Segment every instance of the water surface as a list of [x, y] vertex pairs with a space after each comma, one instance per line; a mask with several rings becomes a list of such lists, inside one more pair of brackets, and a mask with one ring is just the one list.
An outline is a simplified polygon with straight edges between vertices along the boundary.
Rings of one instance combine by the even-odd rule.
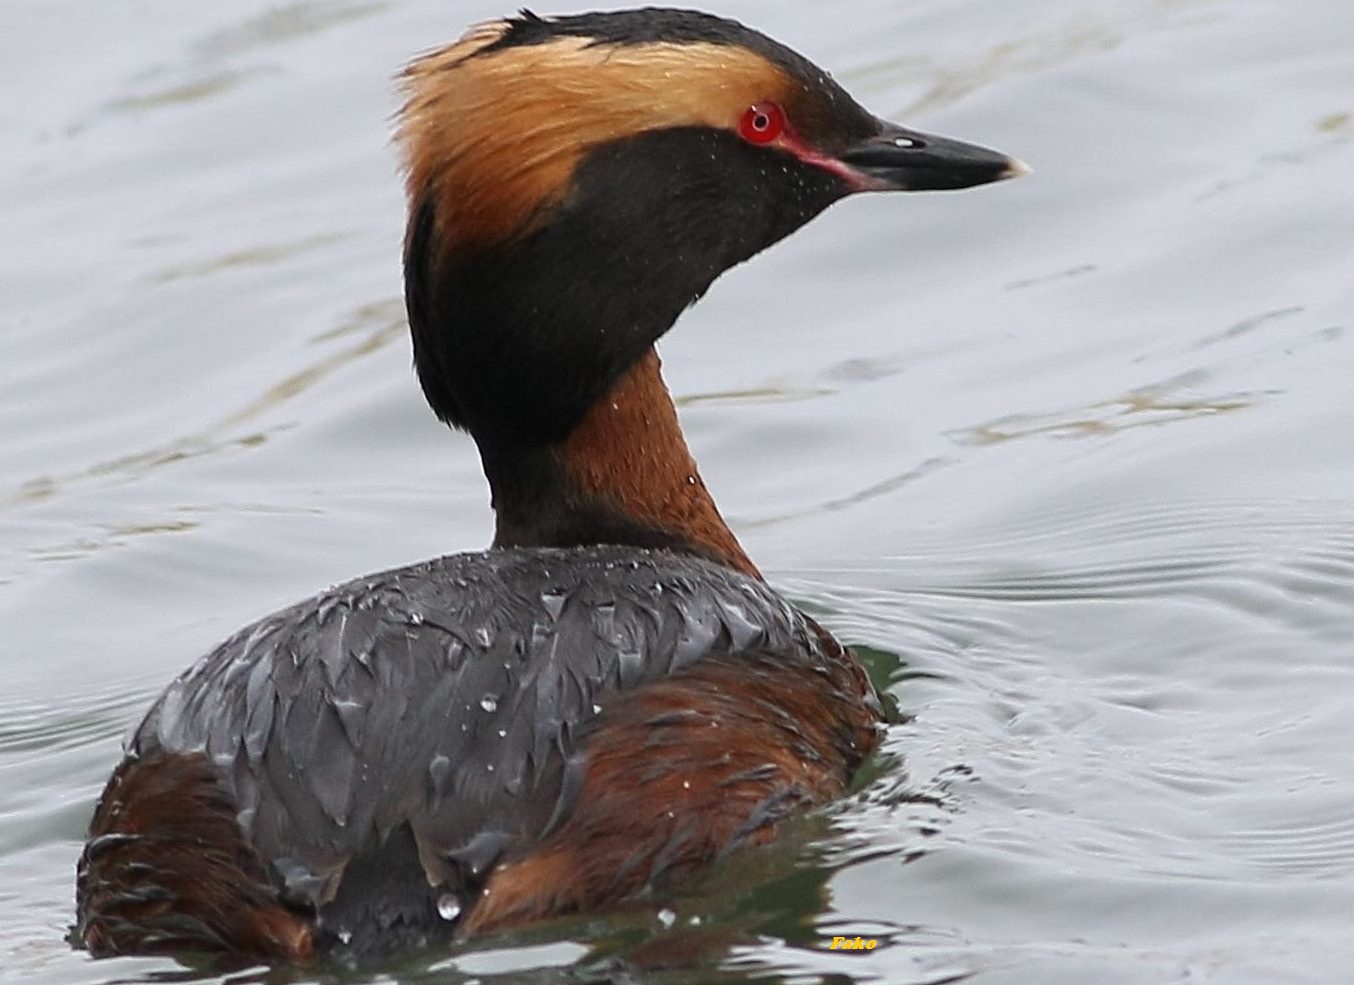
[[[1012, 151], [1036, 166], [1034, 178], [969, 193], [851, 200], [719, 284], [664, 345], [665, 366], [708, 483], [769, 578], [865, 652], [905, 718], [857, 795], [670, 898], [392, 970], [381, 980], [525, 982], [603, 974], [647, 955], [681, 953], [686, 967], [637, 975], [656, 981], [1081, 983], [1344, 982], [1354, 953], [1354, 764], [1347, 747], [1354, 702], [1354, 335], [1354, 6], [1305, 0], [846, 0], [832, 5], [730, 0], [721, 8], [804, 50], [880, 114]], [[12, 0], [0, 11], [0, 64], [10, 98], [0, 110], [0, 206], [5, 228], [0, 354], [0, 976], [17, 982], [104, 983], [197, 977], [168, 960], [91, 961], [65, 944], [81, 832], [126, 731], [166, 680], [237, 626], [334, 581], [488, 540], [487, 499], [471, 444], [438, 426], [416, 392], [400, 299], [401, 196], [389, 135], [394, 72], [406, 59], [505, 7], [412, 0], [113, 4]], [[837, 934], [877, 939], [875, 951], [845, 954], [828, 946]]]

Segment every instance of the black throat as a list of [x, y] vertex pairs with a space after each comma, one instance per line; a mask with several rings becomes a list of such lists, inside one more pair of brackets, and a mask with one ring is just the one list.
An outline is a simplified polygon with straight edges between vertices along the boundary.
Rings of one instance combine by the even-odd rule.
[[595, 503], [572, 487], [559, 462], [563, 444], [593, 406], [602, 399], [722, 272], [791, 233], [848, 191], [839, 179], [790, 155], [748, 146], [731, 132], [695, 127], [652, 132], [599, 147], [584, 158], [559, 206], [510, 241], [443, 251], [438, 230], [456, 223], [455, 200], [425, 194], [412, 203], [405, 252], [406, 297], [418, 376], [428, 401], [441, 419], [472, 434], [479, 447], [499, 518], [499, 539], [503, 544], [554, 546], [608, 542], [652, 546], [663, 535]]

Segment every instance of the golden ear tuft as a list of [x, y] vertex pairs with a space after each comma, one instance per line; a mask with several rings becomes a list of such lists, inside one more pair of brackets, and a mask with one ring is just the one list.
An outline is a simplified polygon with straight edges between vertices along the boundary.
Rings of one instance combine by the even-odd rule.
[[747, 48], [710, 43], [597, 44], [596, 39], [572, 36], [486, 51], [512, 27], [506, 20], [477, 25], [457, 42], [414, 61], [401, 77], [406, 98], [397, 136], [404, 152], [411, 205], [431, 200], [441, 250], [497, 242], [525, 234], [567, 194], [578, 162], [595, 146], [652, 130], [690, 125], [734, 129], [748, 105], [761, 100], [784, 101], [794, 85], [782, 69]]

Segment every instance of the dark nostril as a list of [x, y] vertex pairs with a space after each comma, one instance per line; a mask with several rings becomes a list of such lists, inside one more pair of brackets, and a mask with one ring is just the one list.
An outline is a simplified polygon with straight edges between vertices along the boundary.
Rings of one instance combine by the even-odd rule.
[[900, 155], [899, 151], [912, 151], [921, 149], [924, 145], [912, 138], [897, 137], [859, 145], [848, 149], [841, 155], [841, 159], [850, 164], [861, 167], [896, 167], [913, 160], [909, 157]]

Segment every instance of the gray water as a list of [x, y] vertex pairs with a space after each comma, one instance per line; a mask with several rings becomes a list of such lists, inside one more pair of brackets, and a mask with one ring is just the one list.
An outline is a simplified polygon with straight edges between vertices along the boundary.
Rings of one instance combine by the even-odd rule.
[[[1346, 983], [1354, 953], [1354, 528], [1354, 5], [1330, 0], [844, 0], [831, 4], [728, 0], [720, 8], [809, 53], [879, 114], [1004, 149], [1032, 163], [1033, 178], [959, 194], [853, 199], [721, 282], [664, 343], [665, 366], [707, 481], [769, 579], [866, 652], [904, 716], [860, 793], [669, 898], [394, 969], [381, 980], [521, 982], [592, 973], [665, 946], [686, 966], [636, 975], [657, 982]], [[487, 542], [487, 499], [471, 444], [437, 425], [416, 392], [400, 298], [401, 193], [389, 139], [393, 73], [406, 59], [508, 6], [438, 0], [267, 2], [8, 0], [0, 9], [0, 628], [0, 978], [20, 983], [196, 979], [172, 960], [92, 961], [65, 943], [81, 832], [125, 732], [167, 679], [240, 624], [349, 576]], [[831, 951], [834, 934], [878, 940], [870, 952]]]

